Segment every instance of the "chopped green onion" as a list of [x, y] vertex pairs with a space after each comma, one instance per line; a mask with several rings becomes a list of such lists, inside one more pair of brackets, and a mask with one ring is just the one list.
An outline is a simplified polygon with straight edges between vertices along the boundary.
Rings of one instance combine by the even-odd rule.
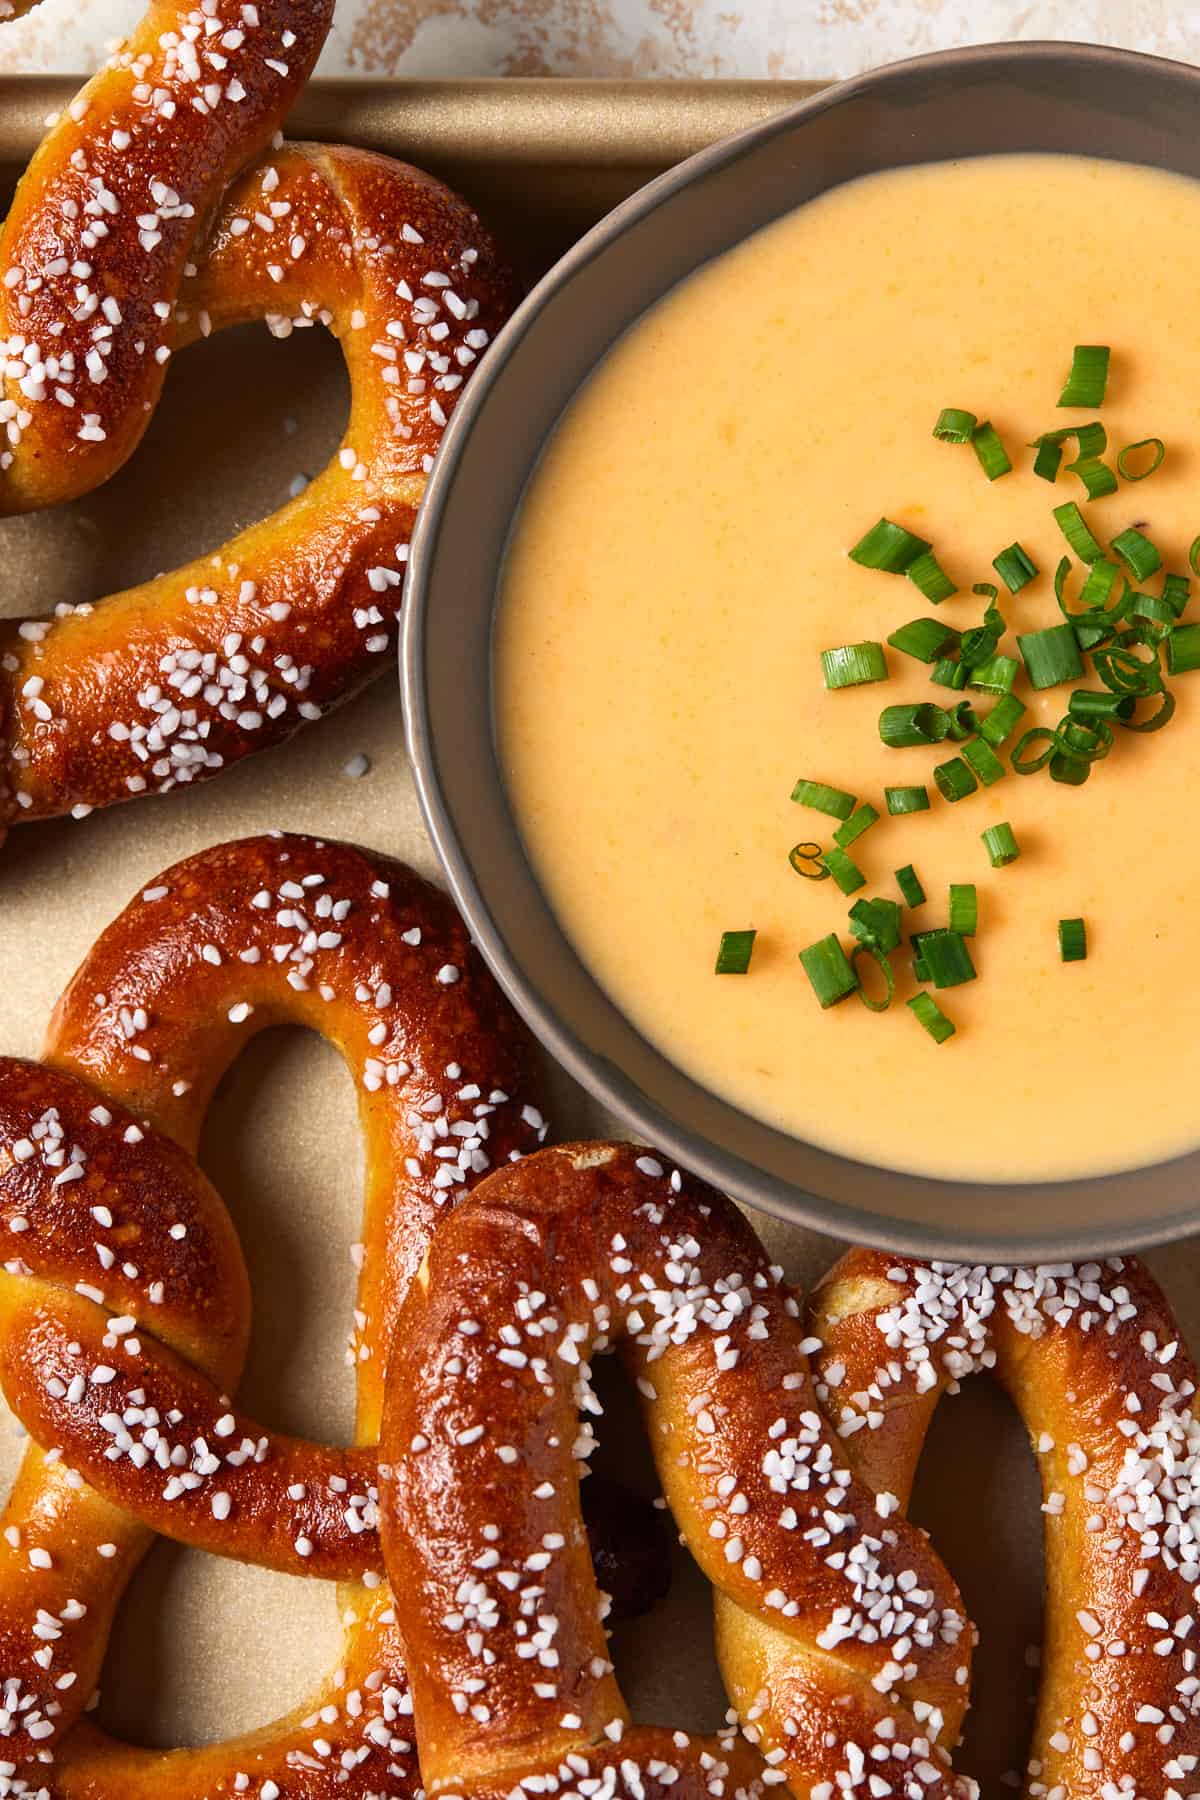
[[960, 691], [967, 685], [968, 676], [970, 672], [965, 664], [952, 658], [942, 658], [937, 661], [931, 670], [929, 678], [932, 683]]
[[888, 644], [905, 654], [927, 664], [935, 663], [944, 651], [957, 648], [961, 634], [955, 628], [930, 618], [919, 618], [899, 628], [888, 637]]
[[962, 755], [981, 784], [988, 787], [1005, 776], [1008, 771], [991, 746], [980, 736], [963, 745]]
[[[1047, 764], [1055, 753], [1058, 745], [1056, 732], [1045, 727], [1033, 727], [1025, 732], [1012, 752], [1010, 760], [1013, 771], [1022, 775], [1033, 775]], [[1044, 744], [1045, 748], [1034, 755], [1029, 754], [1031, 746], [1036, 743]]]
[[1036, 440], [1033, 446], [1038, 451], [1032, 468], [1035, 475], [1051, 483], [1056, 481], [1063, 455], [1061, 442], [1052, 435], [1046, 435]]
[[973, 735], [977, 728], [978, 721], [971, 703], [963, 699], [948, 714], [948, 735], [951, 740], [962, 742]]
[[970, 441], [977, 423], [976, 415], [963, 409], [948, 407], [941, 410], [932, 433], [939, 441], [956, 444], [964, 444]]
[[999, 590], [996, 584], [985, 581], [978, 581], [972, 584], [972, 593], [978, 596], [987, 597], [990, 603], [994, 603], [999, 598]]
[[981, 836], [992, 868], [1006, 867], [1019, 857], [1020, 849], [1010, 824], [1005, 821], [984, 830]]
[[885, 518], [881, 518], [848, 553], [851, 559], [862, 566], [891, 573], [903, 574], [915, 560], [932, 548], [928, 541]]
[[898, 903], [885, 898], [857, 900], [849, 910], [850, 929], [853, 935], [865, 944], [870, 944], [887, 954], [898, 947], [901, 938], [900, 921], [902, 909]]
[[834, 842], [843, 849], [848, 849], [852, 843], [876, 822], [880, 816], [876, 808], [868, 802], [864, 802], [834, 833]]
[[840, 847], [833, 847], [824, 853], [821, 860], [843, 894], [850, 894], [865, 884], [865, 877], [855, 862]]
[[1187, 576], [1169, 573], [1164, 576], [1162, 592], [1162, 600], [1171, 607], [1176, 619], [1181, 617], [1187, 606], [1190, 593], [1190, 582]]
[[1058, 406], [1063, 407], [1078, 407], [1095, 410], [1103, 404], [1108, 373], [1110, 353], [1109, 347], [1080, 345], [1074, 348], [1070, 372], [1066, 384], [1059, 395]]
[[1011, 470], [1013, 465], [995, 428], [989, 420], [976, 425], [971, 437], [971, 442], [978, 460], [988, 480], [993, 481]]
[[1144, 580], [1161, 566], [1161, 557], [1156, 547], [1140, 530], [1130, 527], [1111, 540], [1111, 547], [1137, 581]]
[[1116, 718], [1123, 720], [1132, 717], [1135, 705], [1134, 697], [1113, 692], [1081, 689], [1071, 694], [1068, 706], [1069, 717], [1087, 721], [1098, 719], [1109, 720]]
[[1025, 704], [1012, 694], [1004, 694], [990, 710], [980, 724], [980, 736], [995, 748], [1005, 743], [1026, 711]]
[[1072, 619], [1072, 629], [1081, 652], [1087, 655], [1106, 642], [1113, 636], [1113, 628], [1103, 622], [1102, 617], [1089, 618], [1083, 616]]
[[935, 987], [944, 988], [961, 985], [977, 978], [977, 973], [963, 936], [957, 930], [941, 928], [916, 934], [911, 938], [918, 965], [918, 979], [931, 981]]
[[949, 918], [951, 931], [967, 937], [976, 935], [978, 914], [977, 887], [972, 883], [962, 884], [951, 884], [949, 890]]
[[[871, 1012], [884, 1012], [891, 1006], [895, 990], [895, 979], [891, 964], [886, 954], [874, 944], [864, 942], [857, 945], [850, 958], [850, 964], [858, 985], [858, 994], [861, 1001]], [[883, 972], [886, 984], [885, 996], [881, 999], [874, 999], [868, 994], [857, 969], [858, 958], [865, 955], [873, 959]]]
[[757, 931], [751, 929], [726, 931], [722, 933], [715, 966], [715, 974], [745, 974], [749, 968]]
[[1088, 780], [1091, 770], [1091, 764], [1088, 760], [1066, 754], [1059, 749], [1052, 753], [1049, 762], [1049, 773], [1052, 780], [1067, 785], [1081, 786]]
[[930, 809], [930, 803], [927, 788], [922, 785], [884, 787], [884, 792], [888, 813], [893, 816], [913, 813]]
[[[1122, 479], [1131, 482], [1141, 481], [1153, 474], [1161, 465], [1165, 458], [1166, 448], [1164, 441], [1156, 436], [1125, 445], [1117, 454], [1117, 466]], [[1136, 458], [1145, 450], [1152, 450], [1153, 458], [1148, 465], [1139, 471], [1134, 467], [1127, 466], [1127, 459]]]
[[883, 647], [878, 642], [867, 641], [857, 644], [828, 649], [820, 652], [825, 689], [833, 690], [886, 680], [888, 673]]
[[907, 865], [903, 868], [895, 871], [895, 878], [906, 905], [911, 908], [915, 908], [925, 903], [926, 895], [912, 865]]
[[829, 879], [829, 872], [820, 861], [822, 853], [821, 846], [814, 842], [803, 842], [795, 845], [789, 853], [789, 862], [794, 871], [806, 879], [818, 881]]
[[934, 781], [943, 798], [952, 804], [977, 791], [978, 783], [974, 772], [959, 756], [933, 768]]
[[926, 1032], [939, 1045], [955, 1034], [956, 1027], [929, 993], [921, 992], [909, 999], [906, 1003]]
[[849, 818], [856, 805], [856, 799], [854, 795], [819, 782], [800, 777], [796, 783], [791, 794], [791, 801], [807, 806], [843, 821]]
[[836, 934], [832, 933], [799, 952], [799, 958], [822, 1009], [827, 1009], [847, 997], [858, 985], [857, 977]]
[[1122, 725], [1129, 730], [1141, 733], [1152, 733], [1162, 728], [1169, 723], [1176, 709], [1175, 696], [1165, 689], [1160, 693], [1160, 703], [1156, 712], [1149, 717], [1141, 720], [1121, 720]]
[[1077, 475], [1082, 482], [1090, 500], [1095, 500], [1115, 492], [1118, 486], [1117, 478], [1100, 458], [1082, 458], [1068, 465], [1069, 470]]
[[1101, 760], [1108, 755], [1114, 741], [1112, 729], [1107, 719], [1100, 717], [1083, 718], [1069, 714], [1060, 722], [1057, 732], [1060, 753], [1070, 759], [1091, 762]]
[[1107, 448], [1107, 434], [1104, 426], [1099, 420], [1077, 427], [1067, 427], [1059, 435], [1063, 437], [1074, 437], [1076, 441], [1078, 457], [1084, 461], [1100, 457]]
[[939, 604], [957, 592], [957, 586], [941, 567], [933, 550], [928, 550], [911, 562], [905, 571], [907, 577], [933, 605]]
[[1200, 667], [1200, 624], [1177, 625], [1172, 628], [1165, 641], [1167, 673], [1174, 675], [1195, 671]]
[[1017, 645], [1031, 683], [1036, 690], [1043, 690], [1065, 682], [1079, 679], [1084, 672], [1078, 645], [1071, 625], [1065, 624], [1017, 636]]
[[1131, 618], [1151, 621], [1155, 625], [1167, 627], [1173, 626], [1177, 615], [1171, 603], [1161, 597], [1131, 590], [1126, 611]]
[[1077, 503], [1071, 501], [1054, 508], [1053, 515], [1074, 554], [1085, 564], [1093, 564], [1103, 557], [1102, 547], [1090, 530]]
[[1116, 565], [1104, 559], [1100, 559], [1091, 565], [1080, 593], [1081, 606], [1088, 611], [1103, 611], [1106, 619], [1114, 621], [1122, 615], [1125, 603], [1124, 593], [1110, 605], [1110, 598], [1113, 588], [1120, 577], [1120, 572]]
[[1036, 577], [1039, 571], [1037, 566], [1019, 542], [1014, 542], [993, 559], [993, 565], [1011, 593], [1016, 593]]
[[949, 713], [932, 703], [894, 704], [884, 709], [879, 718], [879, 733], [883, 742], [890, 747], [902, 747], [940, 743], [946, 736], [950, 726]]
[[968, 683], [969, 687], [976, 690], [1004, 695], [1011, 692], [1020, 669], [1018, 660], [1006, 655], [997, 655], [971, 670]]
[[1084, 919], [1078, 918], [1060, 919], [1058, 923], [1058, 934], [1061, 960], [1065, 963], [1081, 961], [1087, 959], [1087, 944], [1086, 925]]
[[[1142, 696], [1161, 690], [1162, 679], [1156, 650], [1152, 661], [1139, 657], [1124, 642], [1119, 645], [1096, 650], [1093, 656], [1093, 665], [1096, 673], [1108, 688], [1116, 692]], [[1176, 627], [1172, 629], [1172, 636], [1182, 628]], [[1122, 632], [1122, 640], [1129, 635]]]

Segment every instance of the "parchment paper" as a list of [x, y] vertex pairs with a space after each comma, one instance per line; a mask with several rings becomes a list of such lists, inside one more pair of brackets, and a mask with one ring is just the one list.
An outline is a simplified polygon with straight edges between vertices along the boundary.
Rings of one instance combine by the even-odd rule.
[[[69, 823], [16, 828], [0, 856], [0, 1051], [36, 1056], [52, 1002], [96, 935], [133, 894], [175, 859], [210, 843], [274, 826], [352, 838], [401, 856], [436, 876], [407, 770], [395, 682], [391, 677], [281, 750], [255, 758], [212, 784]], [[281, 500], [295, 476], [317, 470], [341, 433], [347, 391], [336, 351], [316, 332], [279, 344], [259, 330], [216, 340], [179, 358], [164, 403], [135, 462], [99, 495], [44, 517], [0, 522], [1, 613], [30, 613], [62, 599], [91, 599], [192, 555]], [[267, 1423], [334, 1439], [348, 1432], [352, 1379], [341, 1358], [354, 1294], [348, 1246], [357, 1237], [360, 1157], [350, 1082], [332, 1050], [303, 1034], [278, 1031], [256, 1041], [230, 1075], [211, 1113], [202, 1158], [243, 1232], [257, 1305], [244, 1400]], [[123, 1607], [104, 1672], [100, 1716], [110, 1727], [145, 1744], [203, 1742], [261, 1723], [302, 1699], [339, 1652], [334, 1592], [319, 1582], [268, 1574], [162, 1543], [148, 1558]], [[1040, 1522], [1032, 1460], [1009, 1404], [986, 1382], [975, 1382], [937, 1418], [914, 1507], [958, 1576], [983, 1633], [969, 1743], [960, 1760], [990, 1792], [1023, 1761], [1035, 1676], [1025, 1652], [1039, 1638]], [[708, 1643], [708, 1590], [681, 1553], [670, 1598], [651, 1618], [618, 1631], [614, 1650], [637, 1715], [696, 1728], [718, 1724], [725, 1706]], [[758, 1219], [773, 1251], [797, 1281], [809, 1281], [835, 1257], [837, 1245]], [[1191, 1244], [1156, 1259], [1186, 1328], [1200, 1330], [1200, 1260]], [[646, 1452], [624, 1404], [614, 1406], [601, 1446], [605, 1464], [651, 1483]], [[553, 1117], [559, 1136], [620, 1129], [558, 1074]], [[12, 1419], [0, 1419], [0, 1473], [7, 1477], [21, 1449]], [[334, 1282], [325, 1246], [333, 1237], [348, 1247]], [[353, 781], [343, 768], [360, 751], [370, 759], [370, 773]], [[239, 1655], [222, 1654], [235, 1632]]]

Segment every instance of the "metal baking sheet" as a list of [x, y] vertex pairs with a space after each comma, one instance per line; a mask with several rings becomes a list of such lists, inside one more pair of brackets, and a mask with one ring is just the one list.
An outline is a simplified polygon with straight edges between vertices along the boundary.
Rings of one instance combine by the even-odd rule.
[[[395, 681], [389, 678], [285, 747], [248, 761], [214, 783], [88, 817], [15, 829], [0, 856], [0, 1048], [35, 1056], [53, 1000], [98, 932], [133, 893], [170, 862], [209, 843], [275, 826], [359, 839], [436, 874], [406, 766]], [[98, 494], [47, 515], [0, 522], [0, 615], [100, 596], [223, 541], [233, 527], [281, 502], [296, 474], [315, 472], [340, 438], [348, 390], [335, 347], [314, 332], [275, 342], [260, 328], [229, 333], [177, 358], [161, 408], [132, 464]], [[462, 186], [534, 271], [602, 212], [670, 162], [812, 90], [802, 84], [636, 84], [508, 82], [315, 85], [294, 117], [292, 134], [339, 138], [414, 159]], [[258, 1038], [231, 1074], [213, 1108], [201, 1157], [242, 1229], [255, 1286], [255, 1328], [243, 1395], [257, 1415], [280, 1426], [334, 1438], [350, 1429], [352, 1387], [341, 1356], [350, 1319], [361, 1158], [350, 1081], [327, 1046], [297, 1031]], [[256, 1571], [160, 1543], [135, 1579], [119, 1619], [102, 1682], [100, 1718], [127, 1737], [152, 1745], [205, 1742], [264, 1722], [302, 1700], [339, 1652], [334, 1592], [321, 1583]], [[985, 1382], [974, 1382], [936, 1420], [914, 1506], [959, 1577], [983, 1633], [969, 1741], [959, 1760], [993, 1794], [1001, 1775], [1022, 1765], [1036, 1679], [1023, 1654], [1040, 1636], [1040, 1522], [1033, 1462], [1009, 1404]], [[719, 1723], [725, 1704], [707, 1641], [708, 1589], [681, 1553], [670, 1600], [647, 1620], [618, 1631], [615, 1658], [637, 1715], [701, 1729]], [[0, 204], [39, 136], [42, 119], [74, 91], [65, 81], [0, 79]], [[837, 1255], [837, 1245], [758, 1219], [774, 1252], [798, 1282], [810, 1281]], [[1200, 1256], [1187, 1244], [1160, 1258], [1160, 1270], [1193, 1338], [1200, 1333]], [[555, 1077], [553, 1119], [559, 1136], [619, 1129], [563, 1077]], [[608, 1464], [647, 1473], [644, 1448], [614, 1426], [604, 1446]], [[0, 1462], [11, 1469], [21, 1447], [11, 1418], [0, 1419]], [[329, 1281], [328, 1241], [340, 1235], [347, 1247], [339, 1280]], [[370, 773], [353, 781], [344, 766], [362, 751]], [[235, 1622], [240, 1656], [224, 1655]]]

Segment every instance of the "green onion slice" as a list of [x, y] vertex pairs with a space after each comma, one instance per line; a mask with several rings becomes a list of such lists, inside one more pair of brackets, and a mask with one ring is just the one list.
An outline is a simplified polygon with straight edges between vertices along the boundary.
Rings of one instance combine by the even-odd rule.
[[970, 672], [968, 684], [972, 689], [1003, 695], [1011, 693], [1021, 666], [1017, 659], [1004, 655], [997, 655], [986, 662], [973, 668]]
[[978, 915], [977, 888], [973, 883], [951, 884], [949, 890], [949, 910], [950, 930], [964, 937], [976, 936]]
[[820, 860], [822, 853], [820, 844], [813, 842], [803, 842], [795, 845], [789, 853], [789, 862], [794, 871], [806, 879], [817, 881], [829, 879], [829, 873]]
[[1135, 705], [1135, 697], [1110, 691], [1079, 689], [1070, 696], [1068, 707], [1069, 717], [1087, 721], [1098, 719], [1110, 720], [1115, 719], [1124, 720], [1133, 716]]
[[1070, 758], [1092, 762], [1101, 760], [1108, 755], [1114, 741], [1111, 725], [1102, 717], [1082, 718], [1068, 714], [1057, 727], [1059, 753]]
[[963, 744], [962, 756], [982, 785], [989, 786], [1005, 776], [1008, 771], [989, 743], [981, 736]]
[[724, 931], [721, 937], [715, 967], [715, 974], [744, 974], [748, 971], [757, 933], [754, 929]]
[[[1057, 749], [1058, 742], [1056, 732], [1041, 726], [1028, 729], [1020, 739], [1011, 754], [1010, 760], [1013, 771], [1022, 775], [1032, 775], [1047, 765]], [[1032, 747], [1036, 744], [1044, 747], [1035, 752]]]
[[898, 947], [901, 938], [900, 921], [902, 909], [899, 903], [885, 898], [859, 899], [849, 910], [849, 921], [851, 933], [863, 943], [872, 945], [887, 954]]
[[927, 664], [934, 664], [946, 651], [958, 648], [960, 634], [957, 629], [930, 618], [919, 618], [899, 628], [888, 637], [888, 644], [905, 654]]
[[1015, 594], [1036, 577], [1039, 568], [1019, 542], [1014, 542], [998, 554], [993, 560], [993, 565], [1010, 592]]
[[847, 997], [858, 985], [857, 977], [836, 934], [831, 934], [799, 952], [799, 959], [811, 984], [822, 1009], [827, 1009]]
[[1164, 574], [1162, 593], [1162, 600], [1171, 607], [1176, 619], [1180, 618], [1186, 609], [1190, 594], [1190, 582], [1188, 577], [1172, 573]]
[[993, 481], [1011, 470], [1013, 465], [995, 428], [990, 421], [984, 421], [975, 427], [971, 437], [971, 442], [978, 460], [988, 480]]
[[821, 860], [841, 892], [847, 895], [852, 893], [865, 884], [865, 877], [859, 867], [843, 849], [835, 846], [824, 853]]
[[[1093, 664], [1096, 673], [1108, 688], [1114, 692], [1144, 696], [1161, 690], [1162, 678], [1156, 647], [1151, 645], [1152, 659], [1139, 657], [1129, 645], [1131, 634], [1124, 631], [1118, 644], [1094, 651]], [[1171, 637], [1181, 628], [1175, 626], [1172, 630]], [[1141, 641], [1134, 633], [1132, 641]]]
[[1200, 667], [1200, 623], [1173, 626], [1165, 641], [1166, 668], [1169, 674], [1175, 675], [1194, 671]]
[[904, 574], [913, 562], [931, 548], [930, 543], [903, 527], [882, 517], [854, 546], [848, 553], [851, 560], [865, 567], [898, 574]]
[[1135, 580], [1140, 581], [1145, 580], [1161, 566], [1161, 556], [1154, 544], [1138, 529], [1130, 527], [1111, 540], [1111, 548], [1126, 566]]
[[1070, 472], [1076, 474], [1083, 484], [1090, 500], [1096, 500], [1117, 491], [1118, 484], [1117, 477], [1099, 457], [1081, 458], [1068, 465]]
[[907, 865], [903, 868], [895, 871], [895, 880], [907, 906], [911, 908], [915, 908], [925, 903], [926, 894], [912, 865]]
[[[1119, 452], [1116, 459], [1119, 473], [1124, 481], [1137, 482], [1146, 479], [1160, 468], [1166, 454], [1166, 446], [1161, 438], [1152, 437], [1125, 445]], [[1146, 450], [1152, 453], [1145, 467], [1138, 467]]]
[[1106, 346], [1079, 345], [1074, 348], [1070, 372], [1058, 400], [1059, 407], [1078, 407], [1095, 410], [1103, 404], [1110, 360], [1110, 349]]
[[921, 992], [909, 999], [906, 1004], [930, 1037], [939, 1045], [955, 1034], [956, 1027], [929, 993]]
[[1065, 963], [1087, 960], [1087, 943], [1086, 924], [1082, 917], [1058, 920], [1058, 935], [1061, 960]]
[[914, 583], [925, 598], [933, 604], [939, 604], [958, 592], [957, 586], [942, 568], [932, 550], [927, 550], [911, 562], [905, 571], [907, 578]]
[[791, 801], [807, 806], [843, 821], [849, 818], [856, 805], [856, 797], [852, 794], [810, 779], [799, 778], [791, 793]]
[[1066, 785], [1081, 786], [1087, 781], [1091, 772], [1091, 763], [1085, 759], [1067, 754], [1057, 749], [1051, 756], [1048, 764], [1050, 779]]
[[976, 415], [966, 410], [948, 406], [940, 411], [933, 432], [934, 437], [940, 441], [955, 444], [964, 444], [970, 441], [977, 423]]
[[1061, 464], [1063, 453], [1061, 443], [1050, 436], [1042, 436], [1032, 445], [1037, 451], [1033, 467], [1033, 471], [1035, 475], [1051, 483], [1056, 481]]
[[886, 680], [889, 675], [883, 648], [878, 642], [867, 641], [824, 650], [820, 654], [825, 688], [833, 690]]
[[1160, 692], [1158, 709], [1149, 717], [1139, 720], [1121, 720], [1120, 723], [1128, 730], [1143, 733], [1152, 733], [1162, 728], [1169, 723], [1176, 709], [1176, 701], [1174, 695], [1165, 689]]
[[929, 678], [932, 683], [958, 691], [966, 687], [970, 671], [964, 663], [953, 658], [942, 658], [937, 661], [931, 669]]
[[948, 736], [951, 740], [963, 742], [974, 734], [977, 728], [978, 722], [973, 706], [968, 700], [962, 700], [948, 714]]
[[941, 928], [915, 934], [912, 939], [919, 979], [931, 981], [935, 987], [942, 988], [962, 985], [977, 978], [977, 973], [964, 938], [957, 930]]
[[1096, 563], [1103, 555], [1102, 547], [1090, 530], [1077, 503], [1071, 501], [1054, 508], [1053, 515], [1074, 554], [1085, 564]]
[[848, 849], [853, 842], [878, 821], [880, 815], [876, 808], [868, 802], [864, 802], [834, 833], [834, 843], [843, 849]]
[[1026, 711], [1025, 704], [1013, 694], [1004, 694], [980, 722], [980, 736], [993, 747], [999, 747], [1005, 743]]
[[903, 747], [941, 743], [950, 729], [950, 715], [943, 709], [931, 703], [889, 705], [879, 717], [879, 733], [882, 741], [890, 747]]
[[1078, 644], [1070, 624], [1063, 624], [1034, 632], [1017, 635], [1017, 645], [1031, 683], [1038, 691], [1081, 678], [1084, 672]]
[[902, 815], [928, 810], [930, 805], [927, 788], [922, 785], [884, 787], [885, 799], [889, 815]]
[[[850, 966], [856, 977], [858, 997], [870, 1012], [880, 1013], [888, 1010], [893, 1000], [895, 989], [895, 979], [891, 964], [886, 954], [873, 944], [863, 942], [857, 945], [850, 957]], [[872, 998], [868, 993], [857, 970], [858, 959], [863, 956], [869, 956], [883, 972], [886, 985], [884, 997], [878, 999]]]
[[978, 783], [975, 773], [960, 756], [934, 767], [933, 774], [934, 781], [943, 798], [952, 804], [977, 791]]
[[1005, 821], [984, 830], [981, 836], [992, 867], [997, 868], [1008, 866], [1020, 856], [1020, 849], [1010, 824]]

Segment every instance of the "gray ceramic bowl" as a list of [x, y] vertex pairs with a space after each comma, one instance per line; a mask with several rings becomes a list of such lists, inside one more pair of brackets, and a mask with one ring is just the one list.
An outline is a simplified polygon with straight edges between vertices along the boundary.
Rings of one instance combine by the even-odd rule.
[[1032, 44], [979, 48], [912, 61], [841, 85], [768, 123], [702, 153], [648, 186], [590, 232], [537, 287], [505, 330], [469, 389], [444, 443], [416, 533], [405, 608], [403, 681], [409, 743], [427, 823], [469, 927], [509, 995], [548, 1048], [583, 1084], [673, 1157], [739, 1198], [808, 1227], [901, 1250], [964, 1259], [1043, 1261], [1162, 1242], [1200, 1225], [1200, 1154], [1109, 1178], [1045, 1184], [967, 1185], [895, 1174], [815, 1149], [748, 1116], [686, 1076], [640, 1035], [597, 985], [561, 931], [526, 860], [494, 752], [490, 658], [497, 574], [526, 479], [563, 409], [612, 342], [672, 285], [758, 228], [839, 182], [889, 167], [1010, 151], [1086, 152], [1200, 176], [1200, 72], [1165, 61], [1090, 47]]

